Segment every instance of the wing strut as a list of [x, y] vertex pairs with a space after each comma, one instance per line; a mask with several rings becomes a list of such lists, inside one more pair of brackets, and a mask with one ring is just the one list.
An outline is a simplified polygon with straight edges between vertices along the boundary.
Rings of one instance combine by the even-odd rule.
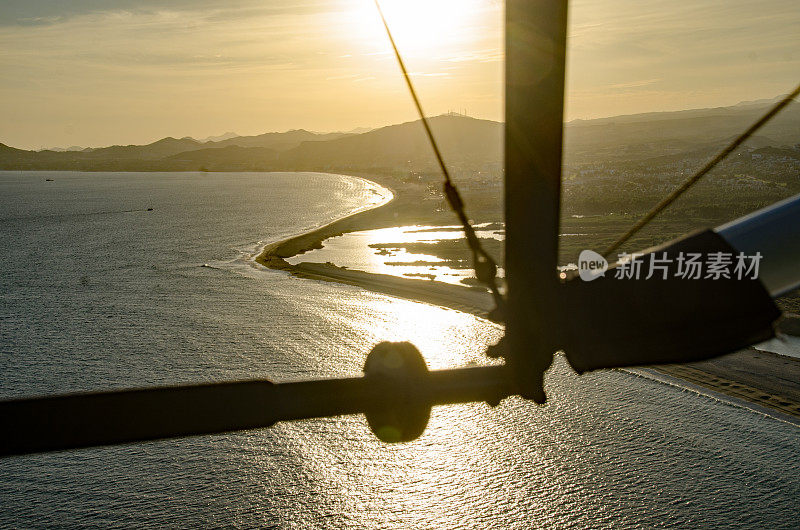
[[567, 12], [567, 0], [506, 0], [505, 183], [506, 251], [505, 263], [507, 284], [506, 333], [501, 352], [517, 377], [523, 395], [541, 404], [545, 401], [542, 380], [557, 347], [556, 331], [559, 325], [557, 264], [560, 202]]

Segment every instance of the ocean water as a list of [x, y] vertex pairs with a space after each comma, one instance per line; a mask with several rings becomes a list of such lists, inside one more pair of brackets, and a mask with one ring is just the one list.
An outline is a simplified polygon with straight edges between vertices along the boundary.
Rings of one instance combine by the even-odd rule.
[[[494, 407], [472, 404], [435, 408], [426, 434], [412, 443], [388, 446], [374, 439], [360, 416], [285, 423], [263, 430], [0, 459], [0, 528], [78, 527], [213, 526], [296, 528], [588, 528], [796, 528], [800, 517], [800, 427], [726, 401], [618, 370], [577, 376], [559, 359], [546, 378], [550, 401], [544, 408], [515, 398]], [[27, 173], [0, 172], [0, 394], [3, 398], [146, 385], [268, 377], [278, 380], [357, 375], [370, 348], [380, 340], [412, 340], [434, 369], [485, 362], [483, 349], [502, 335], [501, 327], [467, 314], [370, 293], [354, 287], [297, 279], [253, 265], [251, 258], [261, 244], [326, 222], [382, 198], [383, 191], [359, 179], [321, 174], [245, 174]]]

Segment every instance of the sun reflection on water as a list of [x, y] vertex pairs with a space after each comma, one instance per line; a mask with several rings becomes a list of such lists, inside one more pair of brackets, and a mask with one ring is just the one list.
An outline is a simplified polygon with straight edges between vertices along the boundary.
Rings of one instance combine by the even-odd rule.
[[[321, 248], [287, 259], [289, 263], [296, 264], [303, 262], [322, 263], [328, 262], [347, 268], [377, 274], [385, 274], [411, 278], [420, 278], [460, 285], [464, 285], [463, 279], [473, 278], [475, 274], [469, 263], [465, 263], [463, 267], [450, 267], [450, 262], [436, 255], [406, 250], [401, 245], [411, 243], [427, 243], [434, 244], [441, 241], [464, 239], [463, 229], [458, 226], [425, 226], [415, 225], [352, 232], [325, 240]], [[477, 237], [504, 241], [504, 231], [492, 228], [488, 224], [475, 226]], [[504, 277], [504, 270], [501, 266], [498, 270], [498, 277]]]
[[[492, 409], [486, 404], [477, 403], [433, 408], [427, 429], [420, 438], [410, 443], [391, 445], [379, 442], [370, 431], [363, 416], [351, 416], [276, 425], [274, 436], [283, 440], [296, 463], [294, 483], [306, 484], [305, 496], [310, 483], [321, 503], [308, 506], [323, 527], [331, 518], [355, 527], [420, 528], [423, 522], [428, 527], [469, 527], [488, 488], [501, 488], [502, 477], [509, 472], [501, 461], [492, 459], [486, 450], [487, 440], [499, 432]], [[418, 348], [432, 370], [493, 362], [484, 356], [486, 346], [499, 340], [504, 331], [501, 326], [465, 313], [376, 294], [340, 285], [340, 296], [334, 299], [316, 297], [314, 283], [304, 282], [312, 291], [306, 295], [317, 300], [316, 309], [326, 314], [329, 322], [338, 315], [352, 332], [346, 344], [340, 345], [351, 367], [363, 364], [363, 357], [352, 351], [351, 346], [367, 351], [380, 341], [410, 341]], [[318, 290], [325, 291], [327, 286], [321, 283]], [[342, 362], [332, 362], [342, 370]], [[502, 443], [503, 436], [493, 443]]]
[[486, 345], [496, 342], [503, 334], [502, 326], [475, 317], [471, 315], [426, 304], [389, 299], [372, 299], [365, 308], [368, 312], [374, 311], [382, 316], [380, 321], [364, 321], [357, 324], [373, 338], [367, 342], [373, 344], [381, 340], [396, 341], [410, 341], [420, 350], [430, 369], [441, 369], [472, 364], [488, 364], [489, 360], [484, 354]]

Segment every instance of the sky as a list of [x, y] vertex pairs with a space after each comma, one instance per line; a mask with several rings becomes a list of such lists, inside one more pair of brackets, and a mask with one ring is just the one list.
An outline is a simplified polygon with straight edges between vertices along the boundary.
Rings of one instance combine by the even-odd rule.
[[[251, 134], [302, 128], [315, 131], [344, 131], [414, 120], [416, 116], [372, 0], [159, 0], [2, 0], [0, 10], [0, 142], [25, 149], [147, 143], [166, 136], [203, 138], [228, 132]], [[800, 79], [800, 9], [797, 0], [575, 0], [570, 3], [566, 120], [655, 111], [721, 106], [786, 94]], [[495, 0], [381, 0], [384, 10], [429, 115], [455, 110], [483, 119], [503, 119], [503, 2]]]

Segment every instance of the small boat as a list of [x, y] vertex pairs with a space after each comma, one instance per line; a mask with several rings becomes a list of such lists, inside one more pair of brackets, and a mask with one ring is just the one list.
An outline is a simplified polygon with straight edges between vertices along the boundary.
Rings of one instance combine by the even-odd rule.
[[50, 182], [54, 181], [54, 179], [48, 178], [46, 178], [45, 181]]

